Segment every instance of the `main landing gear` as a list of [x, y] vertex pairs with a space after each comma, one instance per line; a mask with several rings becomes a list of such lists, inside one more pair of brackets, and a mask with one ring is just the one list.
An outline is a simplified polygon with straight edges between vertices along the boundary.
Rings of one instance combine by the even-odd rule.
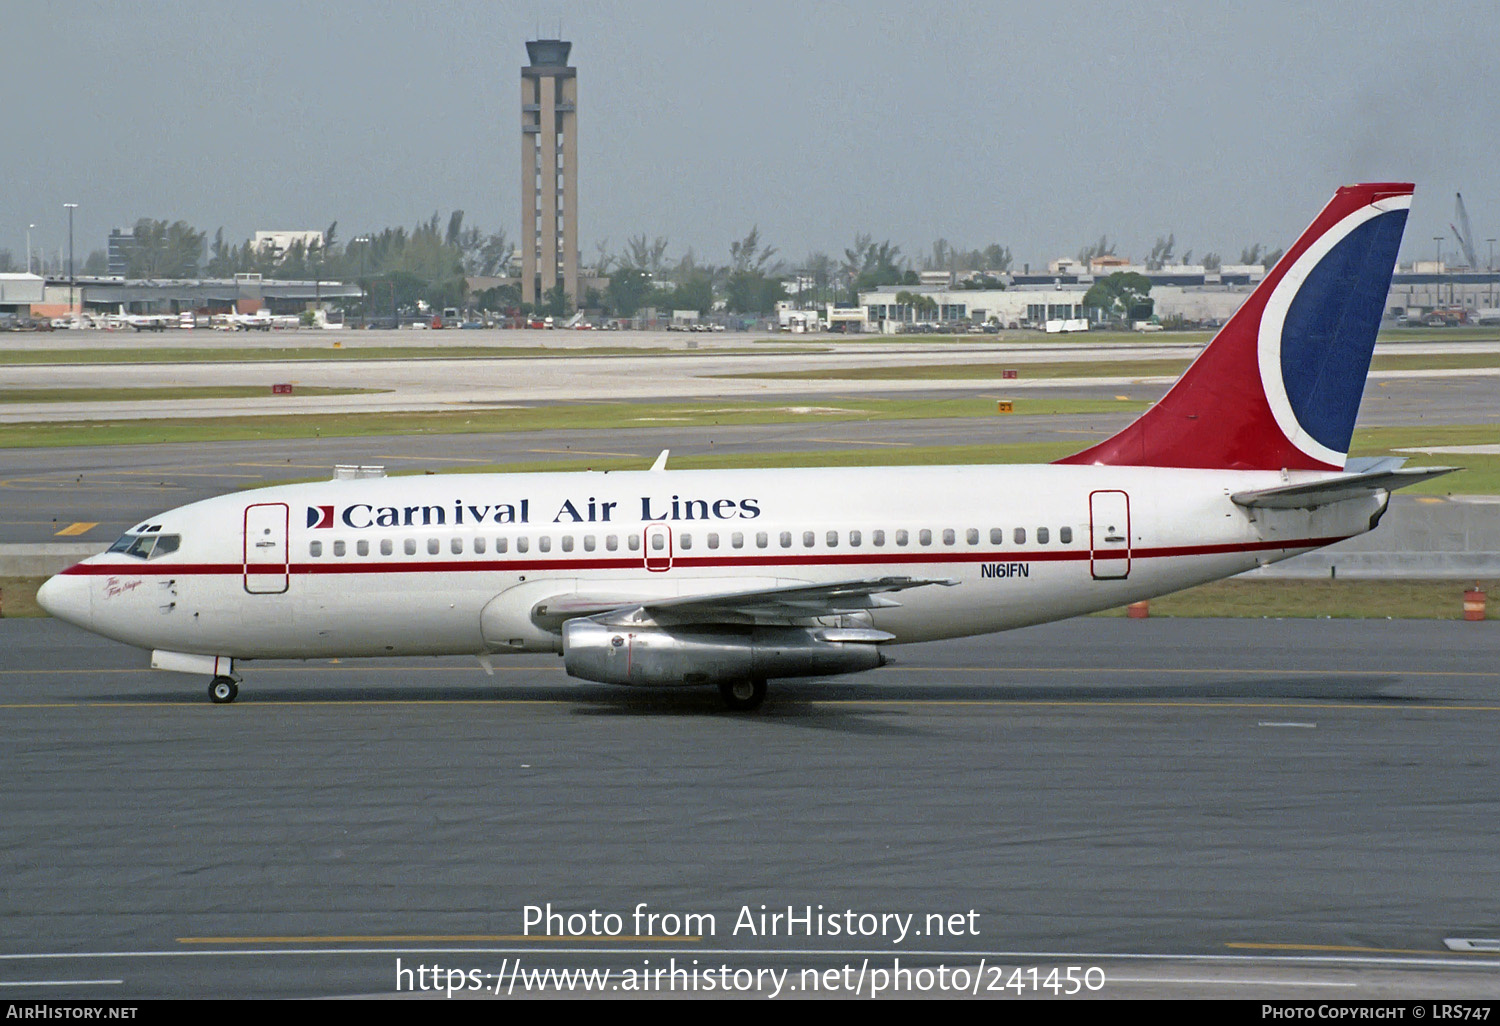
[[238, 693], [238, 685], [236, 679], [226, 676], [217, 676], [211, 682], [208, 689], [210, 700], [215, 704], [226, 704], [234, 702]]
[[722, 697], [730, 711], [747, 712], [757, 709], [763, 702], [767, 693], [767, 685], [765, 679], [756, 679], [721, 683], [719, 687]]

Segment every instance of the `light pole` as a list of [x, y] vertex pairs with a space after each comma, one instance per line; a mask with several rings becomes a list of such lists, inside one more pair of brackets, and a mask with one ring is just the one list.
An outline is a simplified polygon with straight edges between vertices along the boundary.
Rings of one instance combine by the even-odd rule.
[[360, 245], [361, 265], [360, 283], [362, 296], [361, 316], [361, 328], [366, 327], [368, 318], [368, 289], [366, 279], [366, 262], [368, 245], [371, 241], [368, 235], [355, 236], [353, 241]]
[[68, 210], [69, 226], [69, 236], [68, 267], [70, 283], [70, 313], [74, 312], [76, 284], [73, 244], [73, 212], [79, 204], [73, 203], [65, 203], [64, 207]]
[[1489, 246], [1489, 253], [1487, 263], [1487, 269], [1493, 272], [1494, 268], [1493, 248], [1497, 238], [1487, 238], [1487, 242]]
[[26, 252], [27, 274], [31, 273], [32, 266], [31, 247], [31, 231], [37, 227], [35, 224], [28, 224], [27, 231], [27, 247]]

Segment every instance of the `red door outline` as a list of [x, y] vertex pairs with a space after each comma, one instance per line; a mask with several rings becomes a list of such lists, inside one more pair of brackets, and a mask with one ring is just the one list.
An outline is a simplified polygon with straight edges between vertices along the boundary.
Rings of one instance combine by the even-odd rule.
[[253, 594], [280, 594], [288, 591], [289, 577], [289, 506], [285, 503], [263, 503], [247, 506], [244, 513], [242, 558], [244, 591]]
[[1098, 490], [1090, 493], [1090, 569], [1094, 579], [1127, 579], [1131, 566], [1131, 520], [1128, 494], [1121, 490]]
[[[642, 543], [645, 569], [652, 572], [665, 572], [671, 569], [673, 556], [673, 545], [671, 527], [664, 523], [657, 522], [648, 524], [643, 531]], [[653, 555], [653, 538], [663, 540], [661, 554]]]

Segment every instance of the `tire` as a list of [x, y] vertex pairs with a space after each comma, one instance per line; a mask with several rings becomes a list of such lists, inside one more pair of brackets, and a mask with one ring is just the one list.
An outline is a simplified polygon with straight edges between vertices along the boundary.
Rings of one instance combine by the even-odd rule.
[[213, 679], [208, 689], [211, 702], [215, 704], [226, 704], [234, 702], [237, 696], [238, 690], [237, 682], [231, 678], [221, 676]]
[[730, 710], [738, 712], [747, 712], [756, 710], [762, 705], [767, 693], [767, 683], [762, 679], [722, 683], [719, 687], [724, 702]]

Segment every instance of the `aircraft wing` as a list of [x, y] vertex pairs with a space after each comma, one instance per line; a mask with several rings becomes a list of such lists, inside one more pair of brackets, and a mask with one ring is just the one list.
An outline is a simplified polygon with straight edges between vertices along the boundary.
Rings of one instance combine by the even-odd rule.
[[1247, 508], [1290, 509], [1310, 509], [1340, 501], [1368, 496], [1377, 491], [1390, 491], [1415, 484], [1461, 469], [1454, 467], [1380, 468], [1358, 473], [1349, 473], [1312, 482], [1235, 493], [1230, 496], [1234, 503]]
[[728, 623], [782, 622], [793, 619], [831, 616], [900, 605], [885, 595], [923, 586], [953, 586], [959, 582], [952, 579], [924, 579], [905, 577], [884, 577], [819, 584], [798, 583], [745, 591], [729, 591], [699, 595], [654, 599], [594, 611], [591, 618], [600, 623], [624, 625], [648, 621], [661, 625]]

